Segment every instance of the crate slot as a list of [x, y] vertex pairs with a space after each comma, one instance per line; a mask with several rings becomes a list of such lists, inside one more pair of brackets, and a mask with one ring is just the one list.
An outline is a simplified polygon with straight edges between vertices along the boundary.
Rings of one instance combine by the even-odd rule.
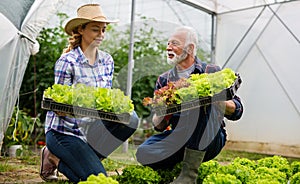
[[128, 113], [117, 114], [109, 112], [106, 112], [94, 109], [81, 107], [66, 104], [58, 103], [48, 98], [43, 98], [42, 103], [42, 109], [47, 110], [59, 112], [74, 115], [72, 116], [83, 117], [88, 117], [110, 121], [116, 122], [118, 123], [129, 124], [130, 116], [130, 114]]

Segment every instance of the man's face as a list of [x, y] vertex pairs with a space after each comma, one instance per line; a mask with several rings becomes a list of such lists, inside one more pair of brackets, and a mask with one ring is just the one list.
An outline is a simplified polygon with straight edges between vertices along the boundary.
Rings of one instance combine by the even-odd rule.
[[168, 64], [172, 65], [176, 65], [180, 63], [187, 58], [188, 54], [184, 46], [185, 44], [185, 33], [181, 32], [178, 32], [174, 34], [169, 38], [167, 48], [166, 47], [167, 53], [167, 60]]

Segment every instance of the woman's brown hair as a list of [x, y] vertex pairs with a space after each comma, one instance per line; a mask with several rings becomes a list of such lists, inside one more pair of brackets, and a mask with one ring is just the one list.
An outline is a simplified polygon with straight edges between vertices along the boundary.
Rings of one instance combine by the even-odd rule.
[[69, 43], [68, 47], [63, 50], [63, 54], [64, 53], [70, 52], [73, 49], [78, 46], [80, 46], [82, 36], [78, 31], [79, 27], [81, 26], [82, 30], [83, 29], [85, 28], [87, 23], [83, 25], [81, 25], [75, 28], [72, 32], [72, 36], [70, 37], [68, 41], [69, 41]]

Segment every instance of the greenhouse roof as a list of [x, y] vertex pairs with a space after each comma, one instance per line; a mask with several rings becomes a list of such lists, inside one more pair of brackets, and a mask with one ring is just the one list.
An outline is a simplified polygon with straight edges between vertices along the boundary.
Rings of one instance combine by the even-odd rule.
[[209, 13], [217, 13], [217, 14], [235, 11], [246, 9], [253, 8], [261, 6], [270, 5], [285, 2], [289, 2], [294, 0], [237, 0], [233, 1], [223, 0], [176, 0], [202, 10]]

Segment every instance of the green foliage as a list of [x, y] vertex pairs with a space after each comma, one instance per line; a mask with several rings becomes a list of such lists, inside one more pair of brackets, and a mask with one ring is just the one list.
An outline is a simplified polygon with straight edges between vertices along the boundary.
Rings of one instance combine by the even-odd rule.
[[248, 183], [253, 178], [251, 178], [255, 173], [253, 169], [251, 167], [234, 163], [232, 163], [226, 166], [221, 167], [221, 171], [220, 169], [219, 173], [228, 174], [235, 176], [238, 179], [243, 183]]
[[291, 170], [293, 175], [299, 172], [300, 172], [300, 161], [293, 161], [291, 164]]
[[255, 175], [256, 163], [253, 161], [246, 158], [241, 158], [237, 157], [229, 164], [225, 166], [220, 167], [220, 168], [218, 172], [221, 173], [226, 174], [230, 174], [234, 176], [238, 179], [243, 183], [247, 183], [250, 181], [251, 181], [253, 175]]
[[283, 184], [278, 181], [276, 180], [271, 180], [268, 178], [262, 178], [258, 180], [254, 180], [251, 182], [248, 183], [251, 184]]
[[5, 172], [14, 171], [12, 170], [16, 169], [17, 166], [13, 166], [8, 164], [7, 161], [2, 164], [1, 162], [0, 167], [0, 174], [1, 172]]
[[123, 169], [123, 173], [116, 179], [120, 182], [118, 183], [127, 184], [155, 184], [160, 182], [161, 178], [156, 171], [155, 171], [151, 168], [147, 166], [133, 165], [134, 166], [129, 166]]
[[158, 175], [160, 175], [161, 179], [159, 183], [159, 184], [163, 184], [170, 183], [175, 179], [173, 178], [177, 178], [179, 175], [182, 167], [181, 163], [177, 163], [179, 164], [176, 164], [172, 170], [163, 170], [161, 169], [157, 170]]
[[36, 127], [40, 127], [41, 125], [40, 119], [37, 117], [38, 118], [33, 118], [24, 111], [20, 110], [15, 107], [12, 116], [11, 120], [5, 133], [5, 136], [3, 141], [5, 146], [9, 147], [11, 145], [19, 144], [24, 145], [28, 145], [36, 143], [32, 136], [34, 132], [34, 128]]
[[163, 106], [175, 104], [180, 104], [183, 102], [194, 100], [200, 97], [212, 96], [231, 86], [234, 82], [237, 77], [234, 71], [229, 68], [226, 68], [222, 70], [214, 73], [192, 74], [188, 79], [182, 78], [176, 82], [171, 81], [165, 86], [155, 91], [153, 99], [146, 97], [144, 100], [144, 105], [150, 105], [155, 107], [159, 106]]
[[[193, 74], [192, 74], [188, 80], [187, 80], [191, 85], [191, 86], [195, 87], [199, 97], [210, 96], [211, 96], [220, 92], [224, 89], [229, 87], [233, 84], [235, 79], [237, 78], [234, 71], [229, 68], [226, 68], [222, 70], [214, 73]], [[185, 94], [183, 94], [179, 93], [180, 96]]]
[[242, 184], [242, 182], [234, 176], [229, 174], [215, 173], [213, 173], [209, 175], [204, 179], [203, 184]]
[[[214, 160], [207, 161], [201, 164], [198, 170], [198, 174], [197, 183], [200, 184], [232, 184], [276, 184], [287, 183], [286, 173], [279, 171], [279, 169], [274, 167], [273, 164], [265, 164], [270, 166], [270, 168], [260, 165], [262, 162], [267, 163], [271, 163], [276, 162], [273, 160], [278, 160], [278, 156], [271, 157], [266, 157], [261, 159], [260, 164], [256, 161], [245, 158], [240, 158], [238, 157], [233, 160], [227, 165], [220, 165], [220, 163]], [[173, 170], [159, 170], [153, 171], [150, 167], [138, 165], [125, 166], [121, 175], [116, 176], [112, 177], [120, 183], [146, 183], [153, 184], [151, 183], [162, 184], [169, 183], [175, 179], [179, 174], [181, 170], [181, 165], [182, 164], [178, 163]], [[289, 178], [291, 184], [299, 183], [300, 174], [296, 172], [296, 174]], [[296, 161], [294, 164], [292, 163], [291, 165], [297, 165]]]
[[250, 168], [254, 170], [254, 168], [255, 170], [257, 166], [255, 161], [251, 160], [247, 158], [242, 158], [239, 157], [235, 158], [232, 162], [233, 165], [242, 165]]
[[288, 179], [292, 174], [292, 171], [289, 163], [287, 159], [280, 156], [274, 155], [276, 156], [270, 157], [266, 157], [258, 160], [257, 163], [258, 167], [276, 168], [280, 171], [286, 174]]
[[292, 176], [290, 180], [290, 184], [299, 184], [300, 182], [300, 172], [295, 173], [293, 176]]
[[215, 172], [218, 171], [221, 166], [217, 161], [212, 160], [202, 163], [198, 169], [198, 172], [197, 183], [202, 183], [203, 181], [206, 176]]
[[67, 104], [81, 107], [90, 108], [101, 110], [107, 112], [113, 112], [118, 114], [125, 113], [129, 113], [133, 111], [134, 107], [130, 98], [124, 95], [124, 92], [119, 89], [114, 89], [94, 87], [79, 83], [80, 84], [69, 86], [67, 85], [55, 84], [48, 88], [44, 92], [44, 97], [49, 98], [55, 101], [55, 102]]
[[90, 175], [87, 179], [87, 181], [81, 181], [77, 184], [118, 184], [119, 182], [115, 180], [111, 177], [107, 177], [102, 173], [101, 173], [96, 176], [97, 175]]
[[[291, 166], [287, 160], [288, 159], [278, 156], [274, 156], [272, 157], [265, 157], [255, 161], [245, 158], [241, 158], [237, 157], [227, 165], [220, 166], [217, 161], [210, 161], [202, 164], [199, 168], [199, 173], [197, 183], [213, 183], [238, 183], [240, 182], [244, 184], [272, 184], [287, 183], [291, 172]], [[297, 164], [295, 161], [295, 168]]]
[[287, 183], [286, 173], [279, 171], [279, 169], [275, 168], [270, 168], [262, 166], [259, 166], [255, 171], [255, 176], [254, 174], [249, 182], [249, 184], [254, 184], [259, 183], [257, 182], [261, 180], [265, 180], [282, 183]]

